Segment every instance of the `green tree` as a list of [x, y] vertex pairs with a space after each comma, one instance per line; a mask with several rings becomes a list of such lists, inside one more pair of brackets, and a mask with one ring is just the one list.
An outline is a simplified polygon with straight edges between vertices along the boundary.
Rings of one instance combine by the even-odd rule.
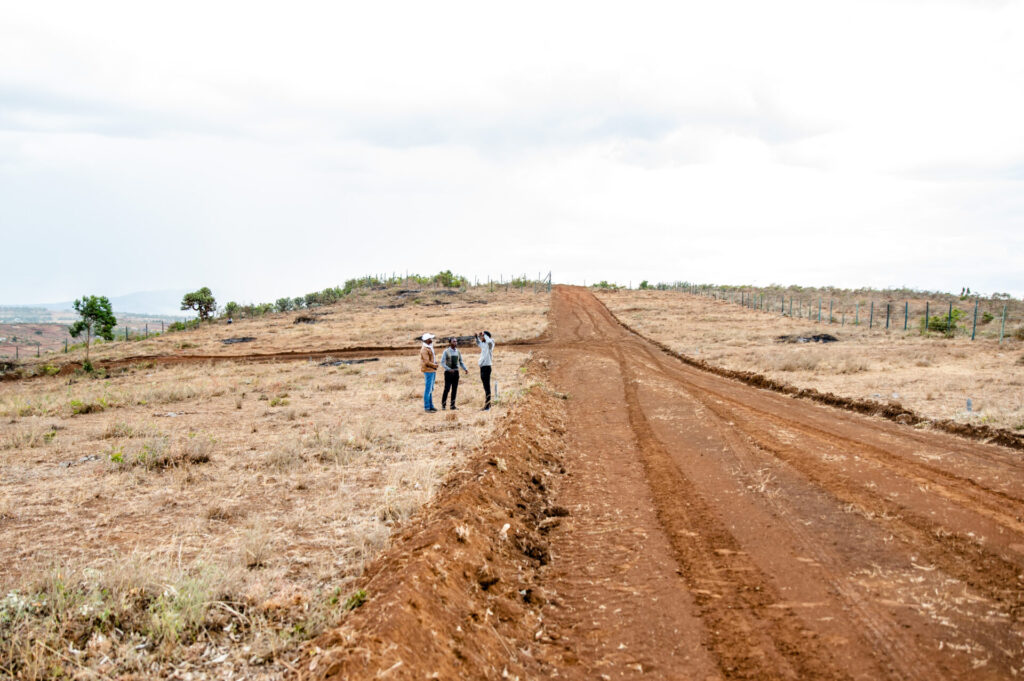
[[645, 290], [649, 288], [650, 288], [648, 280], [644, 280], [640, 282], [640, 289]]
[[113, 340], [113, 330], [117, 323], [108, 298], [104, 296], [83, 296], [82, 298], [74, 301], [73, 306], [81, 318], [69, 327], [70, 336], [77, 338], [85, 331], [86, 337], [86, 363], [89, 359], [89, 349], [92, 336], [100, 337], [109, 340]]
[[211, 291], [208, 287], [203, 287], [198, 290], [185, 295], [181, 304], [181, 310], [196, 310], [201, 320], [208, 320], [216, 308], [216, 301]]
[[239, 304], [234, 301], [229, 301], [224, 307], [224, 314], [229, 317], [233, 318], [237, 314], [239, 310]]
[[291, 298], [285, 297], [277, 299], [275, 305], [278, 312], [286, 312], [292, 309], [292, 302]]

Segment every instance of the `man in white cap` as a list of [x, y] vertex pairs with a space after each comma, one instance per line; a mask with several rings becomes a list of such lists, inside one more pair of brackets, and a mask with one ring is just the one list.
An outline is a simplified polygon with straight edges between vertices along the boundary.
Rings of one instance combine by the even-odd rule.
[[420, 351], [421, 371], [423, 372], [425, 381], [424, 400], [424, 408], [426, 412], [431, 413], [437, 412], [433, 405], [432, 396], [432, 392], [436, 376], [436, 371], [439, 365], [436, 359], [432, 341], [435, 335], [426, 333], [421, 336], [422, 346]]

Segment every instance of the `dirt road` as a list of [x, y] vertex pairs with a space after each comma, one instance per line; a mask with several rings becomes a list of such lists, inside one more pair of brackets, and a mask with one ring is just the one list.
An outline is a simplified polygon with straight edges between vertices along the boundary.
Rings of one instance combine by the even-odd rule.
[[1020, 453], [838, 410], [751, 387], [689, 367], [619, 325], [599, 301], [584, 289], [561, 287], [552, 298], [552, 342], [539, 353], [549, 358], [556, 387], [570, 393], [566, 461], [570, 472], [557, 497], [571, 512], [571, 521], [551, 533], [551, 560], [539, 577], [551, 599], [544, 612], [548, 644], [537, 655], [543, 671], [564, 678], [653, 678], [862, 679], [1013, 678], [1024, 664], [1024, 476]]

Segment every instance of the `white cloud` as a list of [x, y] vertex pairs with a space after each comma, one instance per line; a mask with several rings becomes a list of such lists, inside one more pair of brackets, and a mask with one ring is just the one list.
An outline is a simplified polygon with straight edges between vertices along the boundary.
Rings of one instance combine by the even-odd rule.
[[69, 298], [85, 285], [111, 293], [209, 284], [233, 297], [258, 299], [319, 288], [368, 271], [453, 269], [479, 275], [554, 269], [568, 277], [864, 284], [953, 288], [972, 282], [1024, 294], [1018, 273], [1022, 268], [1024, 147], [1024, 4], [952, 2], [727, 2], [670, 4], [530, 3], [498, 8], [478, 4], [182, 3], [160, 8], [138, 3], [28, 4], [6, 8], [0, 34], [0, 223], [9, 248], [33, 252], [48, 235], [45, 275], [29, 262], [15, 261], [0, 282], [0, 301]]

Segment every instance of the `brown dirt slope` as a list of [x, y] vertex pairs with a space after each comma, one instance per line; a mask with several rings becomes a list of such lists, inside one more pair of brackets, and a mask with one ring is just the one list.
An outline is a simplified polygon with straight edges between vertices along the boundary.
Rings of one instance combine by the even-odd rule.
[[[371, 601], [321, 644], [331, 650], [315, 657], [314, 675], [353, 678], [518, 678], [999, 679], [1015, 677], [1024, 664], [1024, 462], [1010, 449], [923, 430], [746, 385], [686, 364], [624, 328], [588, 291], [560, 286], [552, 299], [552, 342], [534, 354], [569, 401], [543, 404], [512, 419], [510, 427], [524, 436], [545, 425], [544, 411], [567, 407], [563, 477], [543, 501], [525, 476], [541, 462], [557, 465], [542, 442], [506, 450], [509, 476], [498, 476], [479, 465], [373, 569]], [[547, 533], [545, 560], [523, 561], [525, 543], [493, 539], [504, 517], [527, 537], [546, 523], [536, 509], [555, 502], [568, 514]], [[495, 566], [516, 577], [484, 591], [482, 576]], [[470, 523], [481, 543], [462, 546], [454, 526]], [[534, 602], [509, 609], [517, 593]]]
[[499, 678], [503, 674], [522, 675], [530, 666], [534, 632], [541, 626], [540, 607], [544, 599], [535, 582], [538, 568], [550, 559], [545, 535], [559, 523], [561, 510], [549, 507], [550, 488], [564, 472], [560, 462], [561, 439], [564, 432], [564, 402], [536, 385], [472, 462], [452, 478], [431, 509], [398, 536], [392, 548], [370, 567], [363, 582], [368, 601], [345, 618], [340, 626], [317, 639], [302, 662], [304, 677], [322, 679], [377, 678], [412, 679], [435, 678]]

